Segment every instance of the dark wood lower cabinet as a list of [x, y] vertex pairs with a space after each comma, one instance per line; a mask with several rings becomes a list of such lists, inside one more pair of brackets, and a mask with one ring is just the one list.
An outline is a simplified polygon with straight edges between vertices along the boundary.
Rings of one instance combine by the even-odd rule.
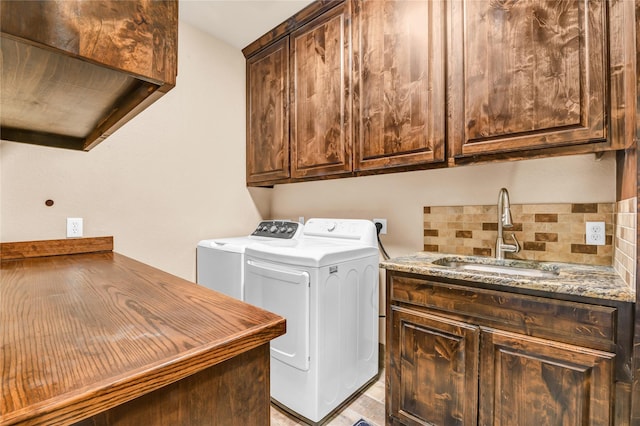
[[629, 369], [631, 354], [628, 330], [618, 324], [630, 324], [633, 304], [613, 301], [572, 297], [567, 300], [530, 294], [520, 294], [479, 287], [461, 282], [440, 281], [436, 278], [387, 270], [387, 326], [386, 365], [387, 391], [386, 420], [388, 425], [487, 426], [594, 425], [629, 425], [629, 407], [631, 379]]
[[593, 425], [610, 425], [612, 418], [614, 364], [615, 354], [560, 343], [496, 330], [483, 330], [481, 334], [480, 402], [479, 423], [486, 426]]
[[387, 407], [393, 417], [399, 420], [391, 424], [411, 424], [472, 425], [476, 423], [479, 327], [453, 320], [424, 313], [393, 307], [392, 312], [393, 339], [391, 343], [392, 353], [390, 358], [391, 368], [387, 368], [387, 374], [394, 376], [386, 381], [397, 385], [397, 390], [387, 400]]

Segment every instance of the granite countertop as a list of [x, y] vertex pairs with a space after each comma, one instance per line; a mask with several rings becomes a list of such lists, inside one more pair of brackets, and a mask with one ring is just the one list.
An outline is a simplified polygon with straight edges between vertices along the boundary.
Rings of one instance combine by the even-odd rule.
[[[381, 267], [388, 270], [446, 278], [523, 289], [626, 302], [635, 302], [635, 294], [618, 275], [612, 267], [552, 262], [541, 262], [518, 260], [509, 260], [499, 261], [493, 258], [476, 256], [466, 256], [427, 252], [419, 252], [412, 255], [397, 257], [379, 263]], [[439, 265], [445, 258], [450, 261], [474, 263], [484, 265], [500, 265], [534, 269], [550, 272], [552, 276], [533, 277], [492, 272], [486, 272], [460, 269], [452, 267]]]

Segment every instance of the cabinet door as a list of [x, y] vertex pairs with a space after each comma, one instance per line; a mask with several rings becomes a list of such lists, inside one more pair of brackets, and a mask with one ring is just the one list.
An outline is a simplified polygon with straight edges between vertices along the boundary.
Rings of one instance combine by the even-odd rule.
[[444, 160], [445, 111], [445, 45], [444, 37], [445, 1], [408, 1], [384, 0], [354, 2], [354, 43], [353, 50], [354, 84], [353, 106], [355, 165], [355, 170], [369, 170], [416, 165]]
[[294, 178], [314, 177], [337, 174], [351, 173], [352, 168], [350, 111], [351, 109], [349, 51], [350, 47], [349, 18], [350, 2], [344, 2], [291, 34], [291, 71], [292, 75], [291, 114], [291, 173]]
[[479, 327], [441, 317], [392, 306], [391, 311], [390, 356], [388, 361], [387, 410], [388, 419], [392, 424], [429, 425], [463, 425], [468, 426], [477, 424], [477, 404], [479, 344]]
[[606, 83], [605, 66], [605, 2], [576, 0], [560, 1], [537, 0], [521, 1], [482, 1], [469, 0], [452, 2], [449, 38], [449, 73], [450, 103], [449, 138], [454, 156], [470, 156], [605, 141], [607, 134], [605, 104]]
[[289, 71], [289, 40], [285, 37], [267, 49], [247, 59], [247, 157], [246, 161], [247, 179], [247, 184], [266, 184], [289, 178], [289, 119], [288, 115]]
[[480, 379], [480, 424], [488, 426], [591, 425], [610, 425], [612, 417], [614, 354], [511, 333], [482, 329]]

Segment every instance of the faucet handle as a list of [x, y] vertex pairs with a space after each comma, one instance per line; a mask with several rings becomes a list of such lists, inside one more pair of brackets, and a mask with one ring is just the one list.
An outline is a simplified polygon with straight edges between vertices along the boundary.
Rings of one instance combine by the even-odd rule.
[[514, 245], [512, 253], [517, 253], [519, 252], [521, 248], [519, 243], [515, 235], [515, 234], [512, 233], [511, 236], [515, 244]]

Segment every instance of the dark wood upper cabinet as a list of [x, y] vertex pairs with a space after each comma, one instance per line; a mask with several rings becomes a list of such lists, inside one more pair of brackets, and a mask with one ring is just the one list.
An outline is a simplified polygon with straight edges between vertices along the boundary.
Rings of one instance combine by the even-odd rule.
[[445, 1], [354, 1], [353, 6], [353, 57], [354, 79], [353, 102], [355, 171], [375, 170], [445, 161], [445, 116], [446, 112], [445, 83]]
[[289, 38], [285, 37], [247, 60], [247, 184], [266, 183], [275, 183], [290, 176], [289, 169], [289, 117], [288, 113], [289, 77]]
[[[477, 162], [521, 159], [625, 149], [634, 144], [637, 115], [637, 79], [634, 2], [614, 0], [521, 1], [481, 0], [404, 1], [396, 0], [318, 0], [242, 50], [249, 62], [280, 40], [289, 38], [289, 94], [282, 111], [269, 126], [280, 126], [282, 118], [289, 114], [289, 150], [279, 135], [248, 148], [251, 169], [259, 157], [280, 172], [248, 180], [248, 185], [269, 185], [276, 183], [462, 165]], [[248, 79], [248, 92], [258, 97], [253, 80]], [[246, 143], [254, 144], [252, 135]], [[258, 119], [250, 116], [248, 123]]]
[[1, 118], [0, 137], [6, 140], [82, 150], [89, 150], [175, 86], [177, 68], [178, 1], [111, 0], [85, 1], [78, 0], [4, 1], [0, 3], [1, 48], [3, 61], [1, 72], [2, 95], [0, 99]]
[[348, 0], [290, 34], [291, 52], [291, 174], [293, 178], [318, 177], [339, 174], [350, 174], [352, 170], [351, 135], [350, 5]]
[[449, 138], [453, 156], [467, 156], [606, 141], [607, 135], [607, 114], [606, 3], [601, 1], [552, 1], [537, 0], [524, 2], [480, 1], [451, 1], [451, 27], [449, 33], [449, 78], [450, 102]]

